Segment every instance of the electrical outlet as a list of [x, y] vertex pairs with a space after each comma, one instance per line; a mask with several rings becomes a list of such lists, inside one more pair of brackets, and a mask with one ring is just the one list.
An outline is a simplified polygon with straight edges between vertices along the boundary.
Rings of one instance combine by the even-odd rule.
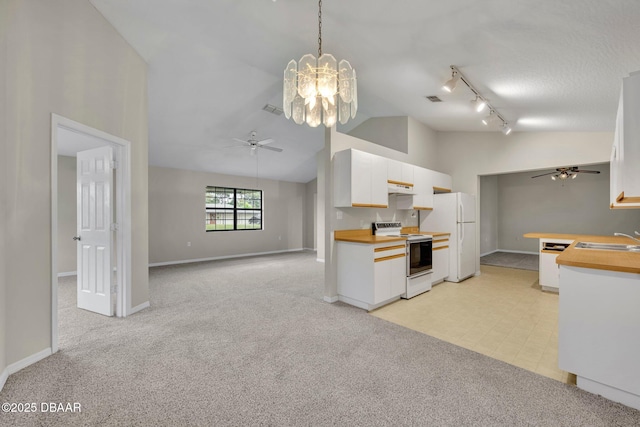
[[190, 247], [191, 246], [191, 242], [187, 242], [187, 247]]

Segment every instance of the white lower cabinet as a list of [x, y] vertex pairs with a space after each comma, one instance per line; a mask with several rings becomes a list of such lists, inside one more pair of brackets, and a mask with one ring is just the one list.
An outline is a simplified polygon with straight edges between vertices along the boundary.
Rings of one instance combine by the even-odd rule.
[[571, 244], [574, 240], [556, 239], [549, 240], [540, 238], [539, 274], [539, 283], [544, 291], [559, 292], [560, 283], [559, 282], [559, 266], [556, 262], [556, 258], [562, 251], [565, 248]]
[[449, 237], [434, 237], [433, 240], [432, 263], [432, 285], [441, 282], [448, 277], [449, 273]]
[[406, 246], [404, 241], [382, 244], [365, 244], [346, 242], [337, 242], [337, 259], [338, 275], [337, 280], [339, 300], [367, 310], [372, 310], [400, 298], [406, 291]]

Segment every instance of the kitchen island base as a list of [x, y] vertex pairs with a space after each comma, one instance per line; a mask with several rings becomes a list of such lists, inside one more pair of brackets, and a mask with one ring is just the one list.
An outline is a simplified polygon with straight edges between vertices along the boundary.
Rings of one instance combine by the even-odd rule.
[[597, 382], [581, 376], [576, 376], [577, 379], [576, 383], [577, 387], [588, 392], [604, 397], [608, 399], [636, 409], [640, 410], [640, 396]]
[[[612, 400], [640, 410], [640, 327], [640, 274], [571, 266], [560, 264], [560, 278], [561, 290], [559, 300], [559, 369], [576, 374], [578, 387]], [[578, 256], [588, 255], [587, 251], [583, 253]]]

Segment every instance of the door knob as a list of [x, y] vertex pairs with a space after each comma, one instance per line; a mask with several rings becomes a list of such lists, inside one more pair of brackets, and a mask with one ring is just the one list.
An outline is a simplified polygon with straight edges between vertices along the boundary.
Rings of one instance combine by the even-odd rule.
[[81, 236], [74, 236], [73, 239], [75, 241], [79, 241], [81, 240]]

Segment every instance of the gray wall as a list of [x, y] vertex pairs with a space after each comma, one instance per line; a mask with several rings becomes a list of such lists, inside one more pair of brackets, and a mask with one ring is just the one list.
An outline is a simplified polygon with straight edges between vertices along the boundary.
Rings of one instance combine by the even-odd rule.
[[632, 209], [609, 209], [609, 164], [605, 163], [582, 167], [586, 169], [600, 170], [601, 174], [579, 174], [576, 179], [564, 181], [553, 181], [548, 177], [530, 178], [540, 173], [527, 172], [497, 176], [499, 200], [498, 224], [499, 248], [509, 250], [538, 252], [538, 240], [522, 238], [523, 233], [534, 232], [611, 235], [615, 232], [633, 233], [634, 230], [640, 230], [640, 210]]
[[58, 261], [58, 273], [76, 272], [77, 268], [77, 244], [72, 238], [77, 233], [76, 218], [77, 214], [76, 203], [76, 158], [67, 156], [58, 156]]
[[498, 248], [498, 183], [498, 176], [482, 176], [480, 181], [480, 254], [482, 255], [496, 251]]
[[[297, 250], [303, 249], [304, 241], [303, 218], [309, 215], [306, 211], [306, 184], [260, 179], [256, 183], [256, 178], [226, 175], [158, 167], [149, 167], [149, 219], [150, 235], [149, 242], [151, 263], [160, 263], [276, 251]], [[205, 232], [205, 186], [223, 186], [264, 190], [264, 229], [259, 231], [239, 231]], [[187, 246], [187, 242], [191, 242], [191, 246]]]
[[71, 0], [47, 1], [3, 0], [0, 5], [3, 50], [1, 87], [6, 91], [0, 99], [4, 121], [2, 143], [5, 148], [2, 187], [6, 193], [2, 205], [5, 210], [5, 235], [3, 241], [10, 250], [2, 250], [5, 261], [4, 296], [8, 302], [2, 311], [5, 317], [4, 358], [0, 371], [8, 365], [51, 347], [51, 224], [51, 113], [55, 113], [130, 141], [132, 145], [132, 221], [133, 237], [132, 260], [132, 301], [134, 306], [148, 301], [147, 156], [148, 151], [147, 122], [147, 68], [144, 62], [116, 31], [88, 1]]
[[350, 135], [357, 138], [375, 143], [404, 153], [408, 153], [409, 127], [408, 122], [410, 117], [404, 116], [396, 117], [378, 117], [368, 119], [347, 133]]

